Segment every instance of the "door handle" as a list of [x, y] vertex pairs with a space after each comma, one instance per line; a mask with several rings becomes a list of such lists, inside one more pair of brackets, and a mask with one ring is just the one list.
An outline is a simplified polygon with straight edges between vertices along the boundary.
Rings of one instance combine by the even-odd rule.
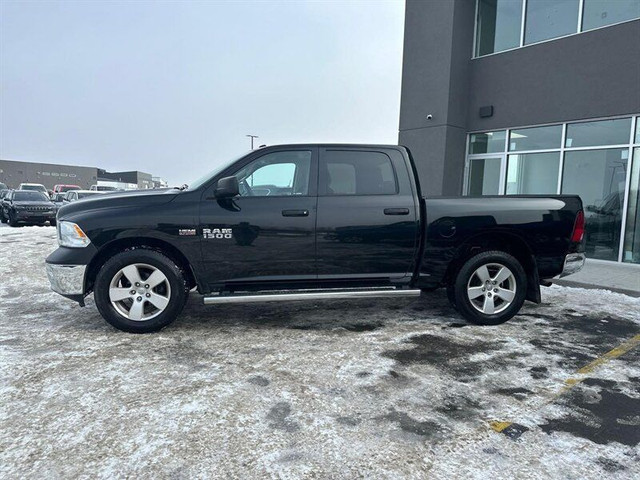
[[410, 213], [408, 208], [385, 208], [384, 210], [384, 214], [387, 215], [407, 215]]
[[282, 216], [289, 217], [305, 217], [309, 215], [309, 211], [307, 210], [282, 210]]

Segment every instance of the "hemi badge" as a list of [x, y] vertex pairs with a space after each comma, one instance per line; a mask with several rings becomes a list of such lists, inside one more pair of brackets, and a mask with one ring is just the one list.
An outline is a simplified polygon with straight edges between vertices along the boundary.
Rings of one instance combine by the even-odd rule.
[[179, 229], [179, 232], [178, 232], [180, 236], [195, 236], [196, 234], [196, 229]]

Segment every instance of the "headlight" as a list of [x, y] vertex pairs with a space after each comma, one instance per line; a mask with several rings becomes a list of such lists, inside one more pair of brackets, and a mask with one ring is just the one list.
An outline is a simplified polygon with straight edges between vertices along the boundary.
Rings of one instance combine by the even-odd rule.
[[76, 224], [72, 222], [63, 221], [57, 223], [58, 242], [60, 246], [75, 248], [80, 248], [85, 247], [90, 244], [90, 240], [80, 227]]

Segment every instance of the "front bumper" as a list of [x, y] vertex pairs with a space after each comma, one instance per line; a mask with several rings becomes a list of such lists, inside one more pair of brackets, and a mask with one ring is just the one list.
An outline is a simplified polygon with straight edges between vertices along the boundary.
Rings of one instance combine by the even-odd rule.
[[48, 277], [53, 291], [65, 296], [75, 296], [84, 294], [84, 283], [87, 265], [67, 265], [46, 263], [46, 267]]
[[563, 271], [560, 275], [561, 278], [578, 272], [582, 269], [585, 263], [586, 258], [584, 253], [572, 253], [565, 256]]
[[39, 212], [21, 211], [19, 210], [15, 212], [15, 219], [18, 221], [30, 221], [41, 222], [55, 220], [56, 216], [56, 211]]

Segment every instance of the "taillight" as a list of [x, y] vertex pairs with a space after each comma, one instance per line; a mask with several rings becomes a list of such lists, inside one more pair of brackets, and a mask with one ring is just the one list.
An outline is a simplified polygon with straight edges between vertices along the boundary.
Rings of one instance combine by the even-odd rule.
[[585, 228], [585, 220], [583, 211], [581, 209], [577, 214], [572, 235], [571, 242], [579, 243], [583, 240]]

